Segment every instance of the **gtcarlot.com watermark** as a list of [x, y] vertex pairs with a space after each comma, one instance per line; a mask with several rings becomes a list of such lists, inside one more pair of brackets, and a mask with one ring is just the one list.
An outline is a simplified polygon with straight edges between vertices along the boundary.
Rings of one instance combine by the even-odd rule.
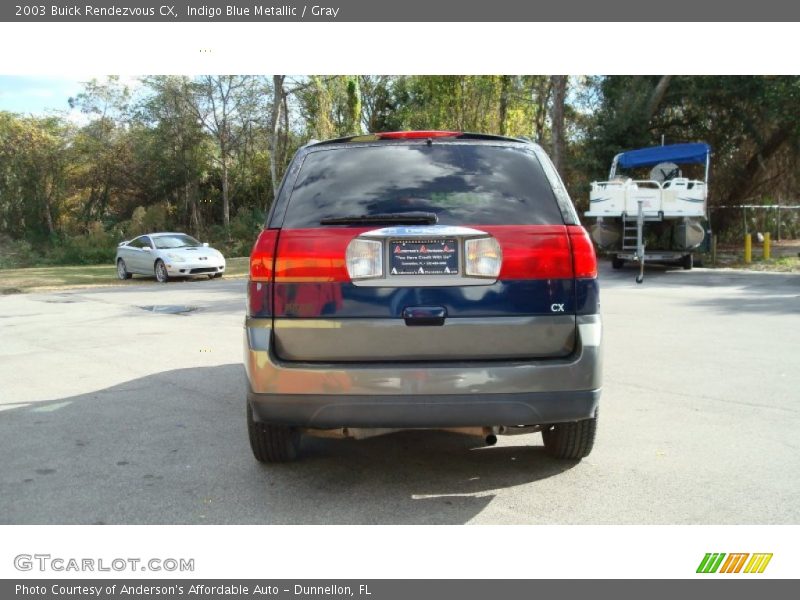
[[14, 557], [14, 568], [19, 571], [58, 572], [192, 572], [196, 569], [194, 559], [178, 558], [112, 558], [60, 557], [47, 554], [20, 554]]

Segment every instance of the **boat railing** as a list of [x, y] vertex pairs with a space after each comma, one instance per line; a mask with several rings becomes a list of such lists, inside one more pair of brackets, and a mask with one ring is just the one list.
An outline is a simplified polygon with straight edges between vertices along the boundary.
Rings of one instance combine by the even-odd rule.
[[622, 189], [637, 189], [641, 188], [650, 189], [674, 189], [678, 188], [697, 189], [705, 187], [706, 183], [701, 180], [691, 180], [687, 178], [673, 178], [662, 183], [655, 180], [649, 180], [617, 179], [592, 183], [593, 190]]

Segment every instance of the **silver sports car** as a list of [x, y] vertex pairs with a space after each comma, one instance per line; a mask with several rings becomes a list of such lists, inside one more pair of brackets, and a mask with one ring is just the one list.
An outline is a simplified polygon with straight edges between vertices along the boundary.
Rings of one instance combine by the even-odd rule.
[[195, 275], [206, 275], [210, 278], [221, 277], [227, 265], [224, 256], [217, 250], [184, 233], [152, 233], [119, 243], [115, 260], [119, 279], [129, 279], [133, 274], [154, 275], [157, 281], [164, 283], [171, 277], [183, 277]]

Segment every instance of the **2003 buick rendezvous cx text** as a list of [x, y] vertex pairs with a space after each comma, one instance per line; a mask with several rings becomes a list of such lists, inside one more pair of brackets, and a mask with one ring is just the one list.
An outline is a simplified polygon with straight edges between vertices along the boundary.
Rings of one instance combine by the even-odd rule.
[[265, 226], [252, 251], [245, 330], [245, 365], [249, 382], [247, 420], [252, 452], [260, 462], [284, 461], [296, 458], [301, 434], [364, 437], [403, 428], [447, 429], [482, 435], [490, 445], [498, 434], [541, 430], [548, 455], [577, 460], [590, 454], [594, 441], [601, 384], [601, 329], [595, 252], [557, 173], [543, 149], [526, 141], [490, 135], [435, 131], [371, 134], [308, 144], [293, 158]]

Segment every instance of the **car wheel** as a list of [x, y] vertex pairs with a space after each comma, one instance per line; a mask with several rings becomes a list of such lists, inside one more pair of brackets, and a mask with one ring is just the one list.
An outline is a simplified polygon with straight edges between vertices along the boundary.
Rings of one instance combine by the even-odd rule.
[[251, 405], [247, 402], [247, 423], [250, 445], [254, 456], [259, 462], [268, 463], [288, 462], [296, 459], [299, 453], [300, 437], [299, 431], [292, 427], [262, 423], [254, 421]]
[[691, 270], [693, 267], [693, 256], [692, 254], [688, 254], [683, 257], [681, 261], [681, 266], [682, 266], [684, 270]]
[[161, 283], [165, 283], [168, 281], [169, 277], [167, 269], [163, 261], [160, 259], [156, 261], [154, 269], [156, 280]]
[[123, 259], [119, 259], [117, 262], [117, 272], [119, 279], [124, 280], [130, 279], [133, 276], [127, 270], [126, 265]]
[[587, 457], [592, 451], [596, 433], [598, 416], [596, 412], [593, 418], [575, 422], [553, 424], [543, 430], [542, 434], [544, 442], [545, 452], [552, 457], [563, 459], [581, 459]]
[[223, 274], [222, 272], [218, 272], [213, 275], [214, 278], [222, 278]]
[[211, 273], [207, 275], [208, 279], [210, 280], [216, 277], [216, 275], [212, 273]]
[[613, 269], [621, 269], [624, 265], [625, 260], [618, 258], [616, 255], [612, 257], [612, 259], [611, 264]]

